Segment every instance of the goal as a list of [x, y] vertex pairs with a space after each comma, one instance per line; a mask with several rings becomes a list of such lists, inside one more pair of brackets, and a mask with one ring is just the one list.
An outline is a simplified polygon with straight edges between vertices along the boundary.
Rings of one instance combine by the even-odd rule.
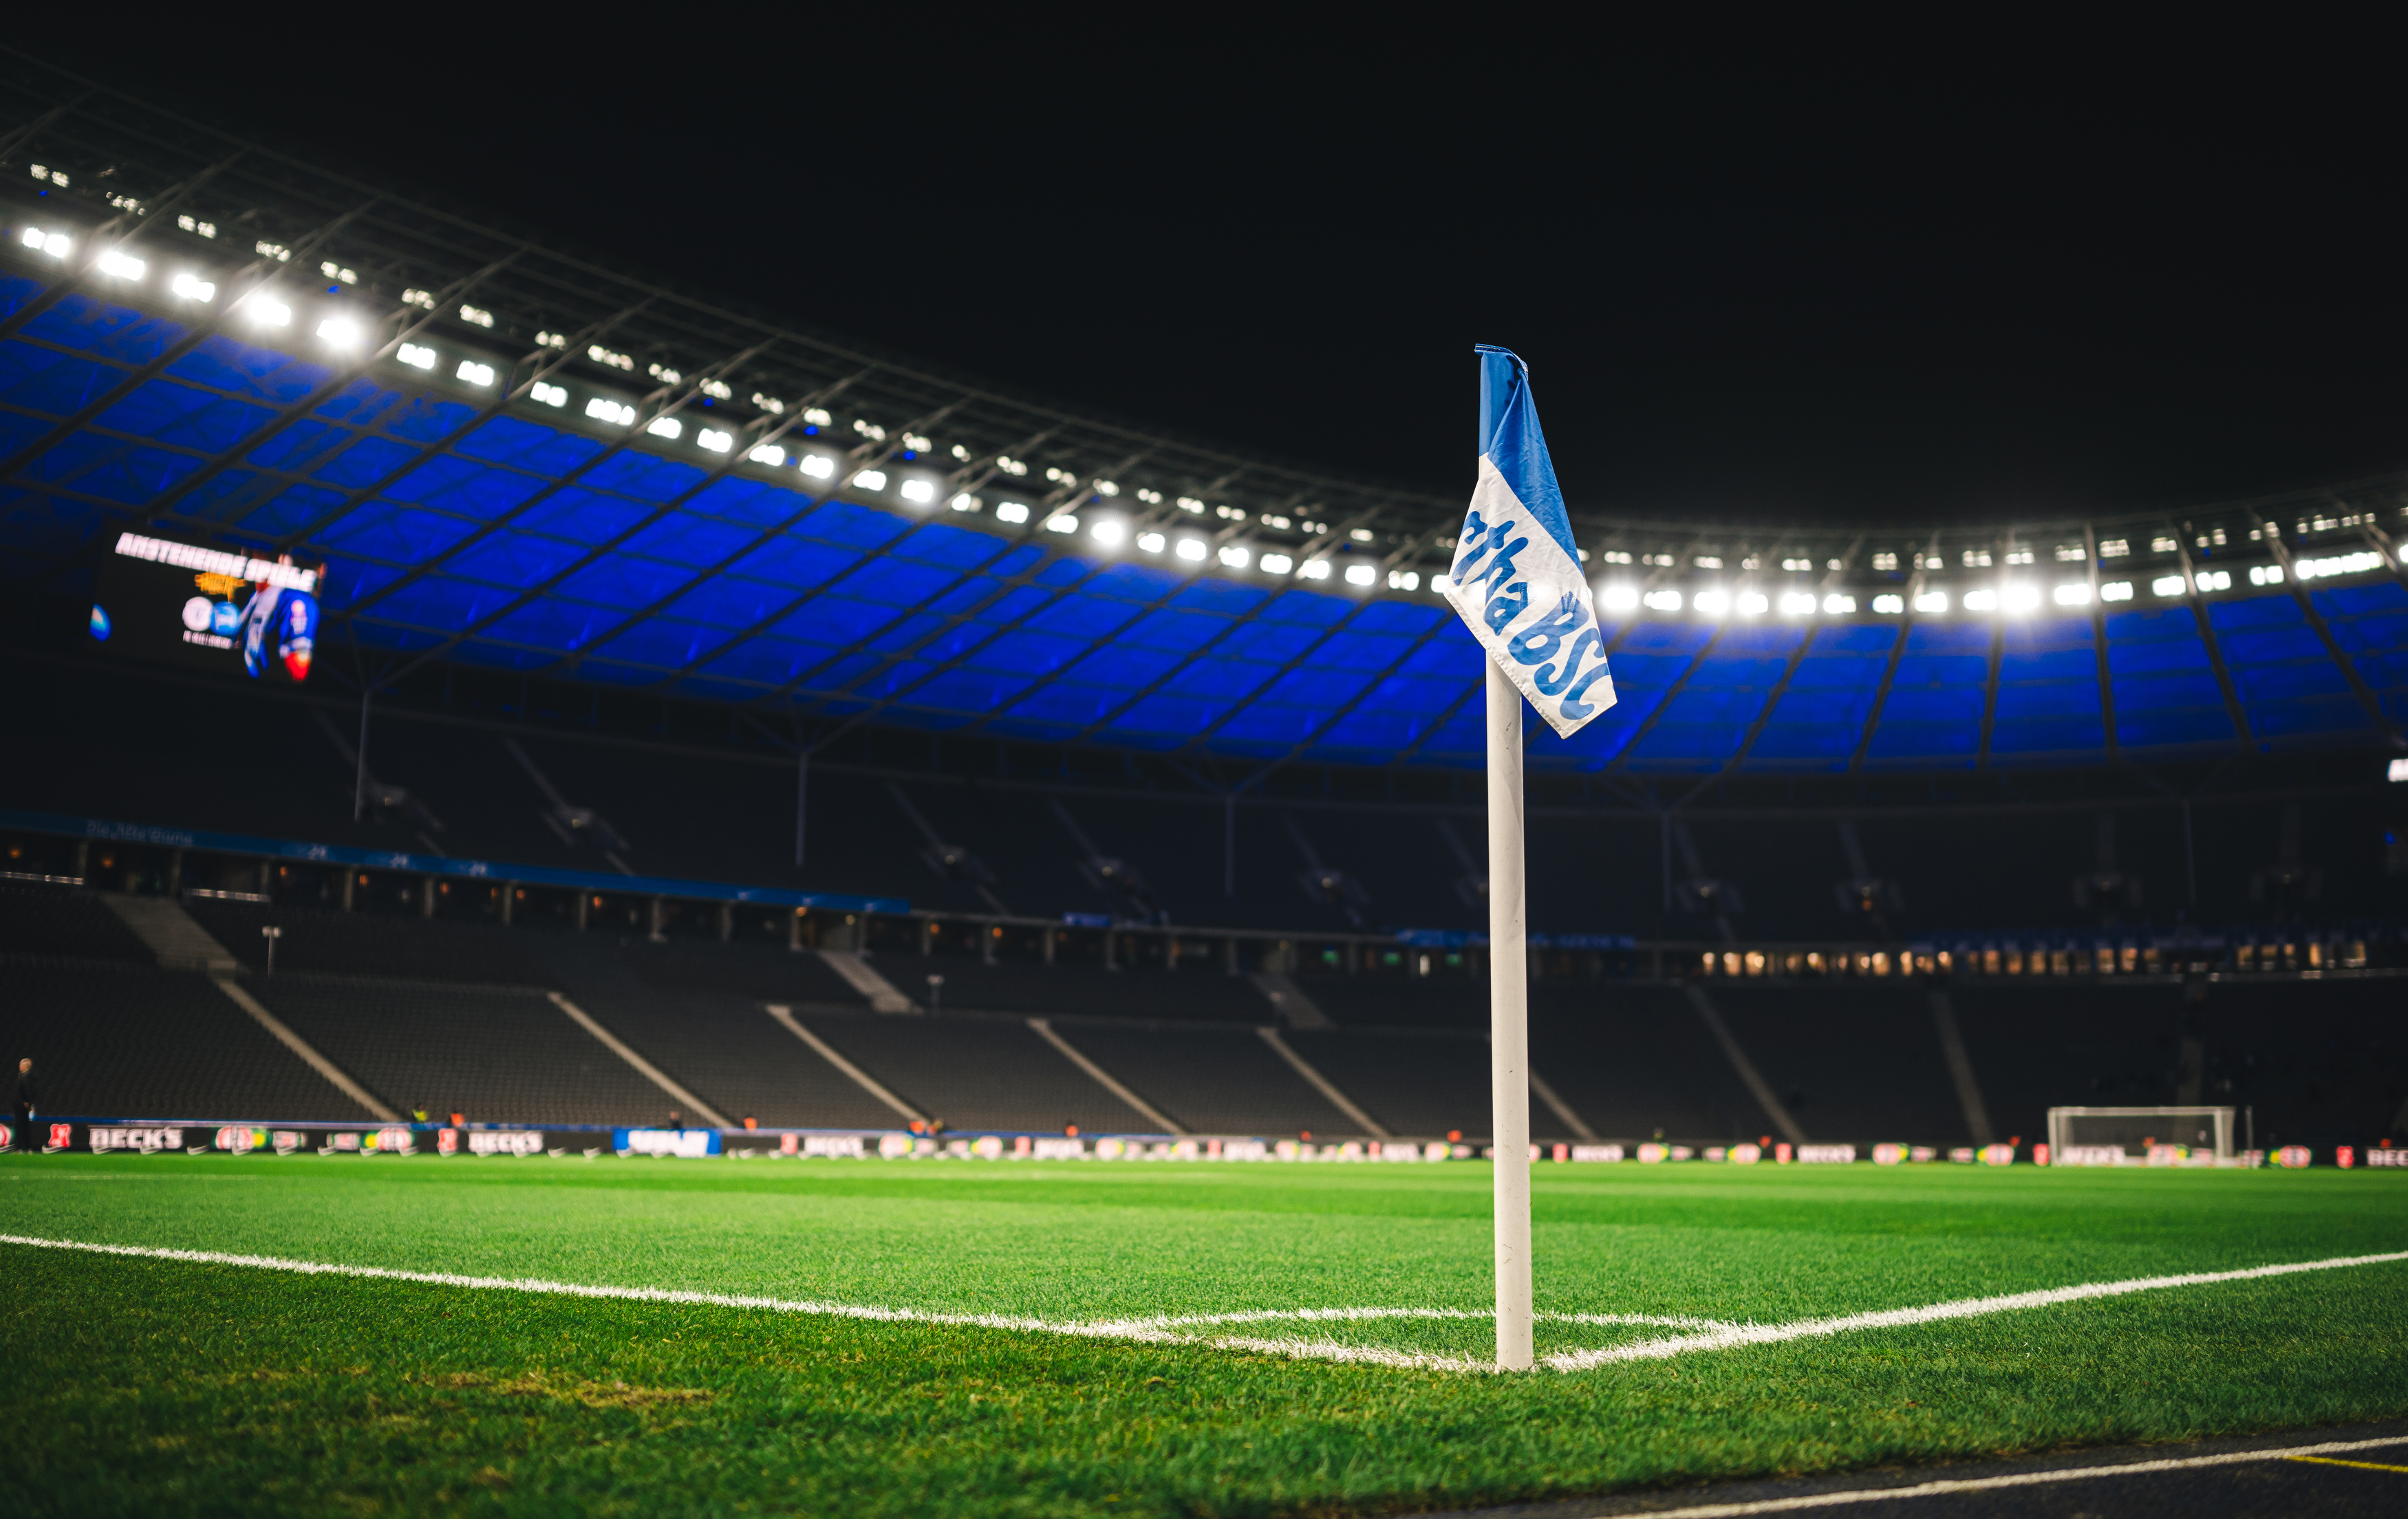
[[2217, 1161], [2232, 1160], [2234, 1107], [2056, 1107], [2047, 1111], [2048, 1133], [2052, 1165], [2112, 1165], [2147, 1159], [2152, 1147], [2180, 1146], [2193, 1154], [2209, 1150]]

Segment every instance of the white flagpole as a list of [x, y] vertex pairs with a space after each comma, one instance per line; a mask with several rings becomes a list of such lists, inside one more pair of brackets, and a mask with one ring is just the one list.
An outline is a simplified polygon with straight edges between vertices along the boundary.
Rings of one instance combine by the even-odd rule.
[[1501, 1370], [1528, 1370], [1533, 1365], [1527, 1027], [1527, 991], [1524, 857], [1525, 837], [1521, 693], [1491, 655], [1485, 662], [1489, 937], [1492, 1014], [1492, 1122], [1496, 1298], [1497, 1364]]

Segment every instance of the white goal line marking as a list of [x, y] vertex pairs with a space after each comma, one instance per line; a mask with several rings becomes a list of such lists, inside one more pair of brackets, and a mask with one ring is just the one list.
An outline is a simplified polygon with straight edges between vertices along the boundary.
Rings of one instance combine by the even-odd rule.
[[2408, 1435], [2371, 1440], [2271, 1448], [2200, 1456], [2055, 1469], [2043, 1471], [2013, 1473], [1985, 1478], [1939, 1480], [1912, 1485], [1818, 1493], [1781, 1498], [1696, 1506], [1670, 1510], [1644, 1511], [1644, 1519], [1742, 1519], [1745, 1516], [2119, 1476], [2152, 1474], [2372, 1450], [2408, 1443]]
[[[880, 1322], [971, 1326], [1141, 1343], [1185, 1344], [1303, 1358], [1432, 1369], [1491, 1372], [1494, 1364], [1483, 1360], [1347, 1344], [1324, 1338], [1298, 1340], [1197, 1334], [1196, 1330], [1238, 1324], [1366, 1322], [1387, 1319], [1487, 1320], [1487, 1311], [1453, 1308], [1346, 1308], [1250, 1311], [1214, 1314], [1065, 1322], [1016, 1315], [965, 1313], [666, 1288], [573, 1283], [544, 1279], [478, 1276], [200, 1250], [123, 1245], [0, 1233], [0, 1243], [107, 1255], [584, 1298], [744, 1309]], [[2405, 1261], [2405, 1251], [2213, 1272], [2136, 1279], [1776, 1325], [1755, 1326], [1684, 1316], [1540, 1312], [1539, 1321], [1593, 1326], [1644, 1325], [1689, 1331], [1614, 1347], [1553, 1354], [1538, 1364], [1558, 1371], [1579, 1371], [1616, 1363], [1994, 1313], [2153, 1290]]]

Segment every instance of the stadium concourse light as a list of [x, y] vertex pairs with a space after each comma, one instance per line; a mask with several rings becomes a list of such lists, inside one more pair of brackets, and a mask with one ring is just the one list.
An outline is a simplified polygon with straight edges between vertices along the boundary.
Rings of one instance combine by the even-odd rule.
[[1921, 594], [1915, 596], [1914, 606], [1916, 612], [1924, 614], [1945, 614], [1949, 609], [1949, 596], [1945, 591], [1934, 591]]
[[1823, 598], [1822, 610], [1827, 613], [1837, 614], [1854, 613], [1858, 608], [1855, 596], [1833, 592]]
[[1028, 519], [1030, 508], [1023, 503], [1006, 500], [997, 505], [995, 515], [998, 521], [1008, 523], [1025, 523]]
[[316, 330], [317, 336], [337, 347], [349, 348], [357, 346], [363, 335], [362, 330], [357, 322], [343, 317], [331, 317], [322, 321]]
[[[645, 428], [646, 434], [676, 440], [682, 436], [683, 426], [681, 422], [672, 417], [663, 416], [654, 418]], [[883, 483], [882, 478], [870, 487], [875, 488]]]
[[1163, 534], [1156, 532], [1147, 532], [1138, 536], [1136, 542], [1140, 550], [1150, 554], [1157, 554], [1163, 552], [1168, 545], [1168, 540]]
[[1811, 615], [1817, 610], [1817, 600], [1812, 593], [1784, 593], [1780, 599], [1780, 609], [1784, 614], [1793, 616]]
[[242, 308], [249, 318], [257, 324], [279, 326], [290, 325], [293, 309], [287, 305], [263, 294], [255, 294], [244, 300]]
[[1094, 520], [1089, 528], [1089, 535], [1098, 545], [1108, 550], [1116, 550], [1125, 542], [1128, 535], [1125, 520], [1116, 516], [1100, 516]]
[[466, 382], [480, 387], [490, 387], [494, 383], [495, 373], [492, 365], [470, 360], [463, 360], [457, 367], [455, 378]]
[[397, 361], [405, 365], [430, 371], [435, 367], [437, 356], [434, 350], [426, 346], [410, 343], [402, 343], [396, 351]]
[[2128, 581], [2113, 581], [2102, 583], [2098, 594], [2101, 601], [2114, 602], [2128, 601], [2133, 598], [2134, 585]]
[[1739, 595], [1736, 601], [1738, 612], [1743, 616], [1761, 616], [1769, 609], [1770, 604], [1767, 597], [1763, 594], [1751, 592]]
[[781, 446], [774, 444], [758, 444], [750, 449], [746, 456], [749, 461], [774, 467], [783, 466], [787, 456], [786, 451]]
[[1881, 595], [1874, 597], [1871, 604], [1873, 611], [1878, 614], [1892, 615], [1901, 615], [1905, 610], [1905, 597], [1896, 595]]
[[1267, 552], [1258, 560], [1258, 567], [1266, 573], [1284, 575], [1290, 573], [1294, 566], [1292, 556], [1283, 553]]
[[1962, 598], [1963, 609], [1970, 611], [1992, 611], [1997, 609], [1999, 603], [1999, 595], [1995, 589], [1984, 588], [1966, 592]]
[[968, 493], [960, 493], [952, 497], [948, 505], [956, 512], [974, 512], [980, 509], [981, 499], [974, 494]]
[[1051, 518], [1043, 524], [1048, 531], [1066, 535], [1076, 534], [1081, 524], [1080, 519], [1073, 513], [1061, 513]]
[[1683, 605], [1683, 593], [1676, 589], [1665, 588], [1645, 594], [1643, 603], [1647, 609], [1659, 611], [1673, 612], [1680, 610]]
[[1208, 546], [1201, 538], [1182, 537], [1177, 541], [1175, 552], [1179, 558], [1193, 562], [1201, 562], [1207, 557]]
[[145, 261], [113, 250], [102, 254], [96, 264], [101, 272], [114, 278], [138, 282], [143, 277], [147, 266]]
[[1629, 611], [1639, 607], [1640, 595], [1638, 588], [1629, 582], [1613, 581], [1600, 587], [1598, 594], [1599, 604], [1607, 609], [1618, 611]]
[[2090, 604], [2093, 598], [2091, 589], [2086, 583], [2073, 582], [2057, 585], [2052, 593], [2055, 603], [2061, 606], [2085, 606]]
[[1716, 618], [1727, 616], [1730, 609], [1730, 596], [1727, 591], [1718, 588], [1711, 588], [1696, 593], [1692, 599], [1692, 606], [1695, 611], [1703, 616]]
[[1387, 583], [1389, 589], [1411, 592], [1420, 588], [1420, 577], [1417, 572], [1410, 570], [1393, 570], [1388, 573]]
[[[1221, 547], [1218, 556], [1220, 564], [1228, 568], [1244, 569], [1252, 562], [1252, 552], [1245, 545], [1230, 544]], [[1355, 583], [1369, 584], [1370, 577], [1369, 566], [1359, 566], [1364, 572], [1364, 578]], [[1348, 580], [1354, 580], [1354, 571], [1350, 569]]]
[[820, 480], [831, 479], [836, 471], [835, 462], [827, 456], [815, 453], [804, 453], [798, 463], [798, 470], [807, 476]]
[[556, 408], [565, 407], [569, 395], [566, 387], [543, 381], [537, 381], [530, 392], [531, 397], [535, 402]]
[[217, 288], [214, 282], [200, 279], [189, 273], [179, 273], [170, 280], [170, 292], [179, 298], [198, 301], [205, 304], [213, 302]]
[[72, 247], [71, 241], [63, 234], [46, 233], [40, 229], [29, 226], [23, 230], [21, 239], [24, 246], [46, 253], [54, 258], [64, 259]]
[[1299, 566], [1296, 572], [1297, 578], [1312, 580], [1327, 580], [1332, 572], [1331, 562], [1326, 558], [1308, 559]]
[[936, 498], [936, 485], [924, 478], [906, 478], [898, 486], [898, 493], [908, 502], [922, 505], [932, 505]]
[[2017, 613], [2028, 612], [2037, 609], [2041, 603], [2040, 592], [2036, 586], [2023, 583], [2012, 583], [2000, 588], [1999, 599], [2000, 608], [2006, 611]]
[[727, 431], [705, 427], [697, 436], [697, 445], [706, 450], [722, 453], [731, 451], [734, 439], [732, 434]]

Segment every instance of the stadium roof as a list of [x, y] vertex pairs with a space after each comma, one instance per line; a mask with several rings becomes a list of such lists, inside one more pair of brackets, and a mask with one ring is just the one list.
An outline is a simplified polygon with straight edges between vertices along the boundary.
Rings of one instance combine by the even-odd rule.
[[[0, 188], [7, 221], [0, 319], [0, 550], [15, 576], [68, 576], [97, 564], [126, 530], [326, 562], [328, 637], [381, 655], [380, 681], [436, 659], [944, 731], [1279, 762], [1479, 764], [1479, 652], [1431, 591], [1462, 504], [1252, 459], [899, 364], [479, 227], [18, 61], [0, 79]], [[1570, 742], [1533, 738], [1535, 767], [1688, 773], [1952, 767], [2396, 740], [2408, 713], [2408, 593], [2397, 551], [2408, 480], [2386, 479], [2253, 502], [2071, 521], [1875, 529], [1747, 527], [1574, 515], [1603, 603], [1621, 707]]]

